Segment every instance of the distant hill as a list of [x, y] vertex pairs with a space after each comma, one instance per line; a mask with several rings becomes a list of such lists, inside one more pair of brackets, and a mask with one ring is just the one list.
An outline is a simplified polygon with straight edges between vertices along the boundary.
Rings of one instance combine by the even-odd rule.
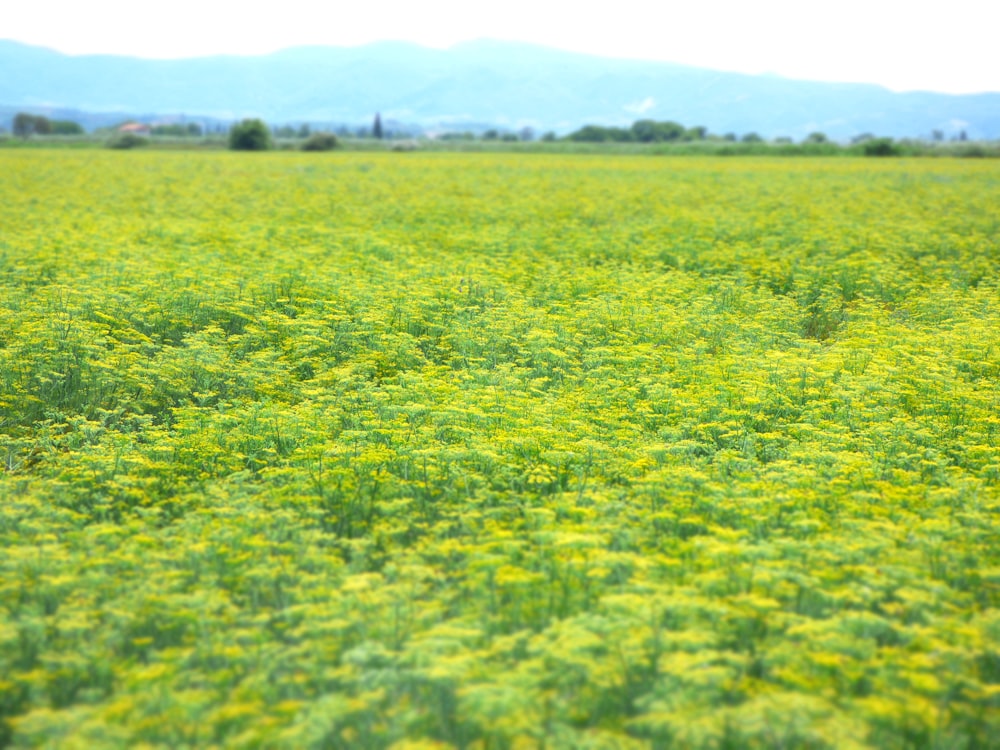
[[970, 138], [1000, 138], [1000, 93], [953, 95], [925, 92], [895, 93], [875, 85], [823, 83], [725, 72], [668, 63], [597, 57], [520, 43], [480, 40], [439, 51], [404, 42], [383, 42], [357, 47], [300, 47], [260, 56], [221, 56], [174, 60], [154, 60], [108, 55], [69, 56], [48, 49], [0, 40], [0, 105], [4, 110], [72, 109], [95, 113], [182, 113], [224, 120], [257, 115], [273, 123], [296, 122], [369, 123], [377, 110], [387, 119], [429, 128], [459, 128], [474, 123], [565, 132], [585, 124], [624, 125], [640, 118], [675, 120], [687, 126], [704, 125], [713, 133], [754, 131], [766, 137], [788, 136], [798, 139], [815, 130], [841, 140], [865, 132], [894, 137], [926, 137], [936, 129], [950, 136], [964, 130]]

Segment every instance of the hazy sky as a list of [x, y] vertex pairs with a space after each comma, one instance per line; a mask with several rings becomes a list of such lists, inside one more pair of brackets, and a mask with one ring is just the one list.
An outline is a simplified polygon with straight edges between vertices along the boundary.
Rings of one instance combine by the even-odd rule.
[[186, 57], [220, 53], [255, 54], [303, 44], [357, 45], [380, 39], [403, 39], [437, 47], [483, 37], [518, 40], [609, 56], [657, 59], [728, 70], [822, 80], [878, 83], [896, 90], [922, 89], [962, 93], [1000, 90], [999, 0], [951, 0], [933, 3], [842, 0], [821, 3], [798, 0], [731, 0], [643, 2], [632, 0], [593, 3], [537, 0], [495, 0], [491, 2], [436, 0], [319, 2], [312, 0], [261, 3], [220, 0], [145, 2], [110, 0], [49, 0], [35, 3], [11, 0], [0, 15], [0, 37], [51, 47], [69, 53], [110, 53], [157, 57]]

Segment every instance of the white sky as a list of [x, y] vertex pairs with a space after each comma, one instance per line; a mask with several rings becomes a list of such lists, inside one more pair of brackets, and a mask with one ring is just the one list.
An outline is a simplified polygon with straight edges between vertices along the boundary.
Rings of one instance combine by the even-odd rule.
[[608, 56], [656, 59], [727, 70], [820, 80], [879, 83], [895, 90], [919, 89], [963, 93], [1000, 90], [1000, 0], [912, 0], [908, 3], [873, 0], [830, 0], [820, 3], [804, 0], [606, 1], [588, 5], [580, 0], [492, 0], [488, 3], [453, 0], [296, 0], [260, 3], [253, 0], [47, 0], [43, 2], [8, 0], [0, 16], [0, 37], [45, 46], [72, 54], [108, 53], [167, 58], [220, 54], [257, 54], [303, 44], [356, 45], [382, 39], [405, 39], [437, 48], [482, 37], [517, 40]]

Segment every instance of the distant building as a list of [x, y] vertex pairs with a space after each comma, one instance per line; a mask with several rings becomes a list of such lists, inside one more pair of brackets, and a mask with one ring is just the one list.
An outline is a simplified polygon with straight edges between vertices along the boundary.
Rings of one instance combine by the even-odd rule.
[[151, 134], [151, 128], [149, 125], [140, 123], [127, 123], [119, 127], [118, 132], [124, 134], [130, 134], [140, 136], [149, 137]]

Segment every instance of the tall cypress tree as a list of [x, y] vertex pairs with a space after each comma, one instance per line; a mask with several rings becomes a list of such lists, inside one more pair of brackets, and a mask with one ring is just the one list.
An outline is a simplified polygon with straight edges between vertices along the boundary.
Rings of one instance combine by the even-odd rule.
[[379, 139], [383, 139], [383, 132], [380, 115], [377, 111], [374, 121], [372, 131], [375, 138]]

